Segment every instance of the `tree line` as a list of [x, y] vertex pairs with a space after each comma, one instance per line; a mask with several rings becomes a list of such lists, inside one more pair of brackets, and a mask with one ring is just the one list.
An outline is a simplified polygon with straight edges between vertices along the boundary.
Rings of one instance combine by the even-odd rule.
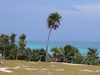
[[[1, 34], [0, 37], [0, 52], [3, 56], [3, 60], [19, 60], [34, 61], [46, 61], [46, 50], [42, 48], [38, 49], [31, 49], [29, 48], [30, 47], [26, 48], [27, 42], [25, 41], [26, 35], [24, 34], [20, 35], [19, 38], [18, 44], [16, 44], [15, 40], [16, 36], [17, 35], [13, 33], [9, 36], [5, 34]], [[63, 47], [54, 47], [49, 50], [53, 53], [51, 54], [48, 53], [48, 61], [51, 62], [65, 62], [69, 63], [82, 64], [96, 65], [100, 65], [100, 57], [98, 55], [97, 49], [92, 48], [88, 48], [88, 51], [85, 56], [82, 55], [76, 47], [70, 45], [66, 45]]]
[[84, 56], [82, 55], [76, 47], [70, 45], [66, 45], [63, 47], [55, 47], [51, 48], [52, 55], [48, 53], [48, 45], [50, 36], [52, 29], [56, 30], [59, 27], [61, 19], [62, 19], [62, 17], [59, 13], [55, 12], [53, 13], [52, 13], [48, 16], [47, 21], [47, 27], [49, 28], [49, 32], [47, 40], [46, 49], [46, 50], [42, 48], [40, 49], [34, 49], [26, 48], [27, 42], [25, 41], [26, 37], [26, 36], [27, 35], [23, 34], [19, 36], [18, 46], [15, 42], [16, 34], [13, 33], [9, 36], [5, 34], [1, 34], [0, 37], [0, 52], [3, 56], [3, 60], [19, 60], [34, 61], [44, 61], [48, 62], [48, 61], [52, 62], [50, 61], [57, 62], [65, 62], [70, 63], [83, 64], [96, 65], [100, 65], [100, 57], [98, 55], [97, 49], [92, 48], [88, 48], [88, 51], [86, 55]]

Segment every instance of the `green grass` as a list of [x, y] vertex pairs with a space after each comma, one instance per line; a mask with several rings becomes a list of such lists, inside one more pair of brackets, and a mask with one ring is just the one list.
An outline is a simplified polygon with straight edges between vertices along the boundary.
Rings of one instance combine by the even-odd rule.
[[[10, 67], [8, 69], [11, 71], [13, 71], [13, 73], [7, 73], [0, 71], [0, 75], [100, 75], [100, 71], [98, 72], [96, 72], [96, 70], [100, 70], [100, 66], [93, 66], [89, 65], [91, 66], [87, 65], [70, 65], [59, 63], [54, 63], [46, 62], [48, 63], [44, 62], [30, 62], [26, 61], [14, 60], [5, 60], [4, 62], [3, 60], [3, 65], [0, 67]], [[36, 69], [38, 70], [24, 70], [26, 69], [22, 66], [29, 66], [27, 67]], [[14, 69], [12, 68], [17, 66], [21, 66], [21, 68], [19, 69]], [[93, 71], [94, 72], [89, 72], [83, 71], [81, 70], [85, 70], [85, 69]], [[46, 69], [48, 70], [43, 70], [43, 68]], [[59, 71], [58, 72], [59, 69], [63, 69]]]

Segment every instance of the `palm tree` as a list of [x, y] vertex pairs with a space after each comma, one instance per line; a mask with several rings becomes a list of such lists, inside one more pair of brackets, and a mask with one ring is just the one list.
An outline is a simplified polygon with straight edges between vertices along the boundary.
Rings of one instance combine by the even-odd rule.
[[59, 26], [60, 25], [60, 21], [62, 17], [56, 12], [53, 12], [55, 13], [51, 13], [48, 17], [47, 20], [48, 28], [50, 29], [49, 32], [46, 45], [46, 63], [48, 60], [47, 61], [48, 58], [48, 45], [51, 32], [52, 29], [56, 30]]
[[98, 64], [98, 61], [97, 61], [99, 57], [98, 58], [98, 54], [97, 49], [92, 48], [88, 48], [89, 51], [87, 52], [86, 59], [86, 63], [91, 65], [95, 65]]
[[41, 48], [40, 50], [39, 48], [39, 53], [40, 57], [39, 61], [45, 61], [46, 53], [45, 49]]
[[18, 46], [19, 44], [19, 49], [17, 53], [16, 60], [18, 57], [20, 52], [21, 55], [24, 55], [22, 54], [23, 50], [25, 50], [26, 43], [25, 40], [26, 36], [27, 35], [23, 34], [19, 37], [19, 42]]
[[23, 34], [19, 37], [20, 40], [25, 41], [26, 36], [27, 35]]
[[11, 44], [14, 44], [16, 36], [16, 34], [12, 33], [10, 37], [10, 40]]
[[56, 61], [58, 56], [60, 53], [59, 48], [58, 47], [54, 47], [51, 49], [51, 53], [52, 51], [53, 53], [52, 57], [53, 55], [53, 61], [55, 62]]
[[6, 46], [9, 42], [9, 36], [5, 34], [1, 34], [1, 44], [2, 44], [4, 48], [3, 53], [3, 58], [5, 61], [5, 56]]
[[79, 53], [78, 49], [73, 46], [69, 45], [67, 45], [63, 48], [60, 48], [60, 52], [63, 57], [63, 61], [66, 62], [71, 62], [74, 57], [75, 53]]

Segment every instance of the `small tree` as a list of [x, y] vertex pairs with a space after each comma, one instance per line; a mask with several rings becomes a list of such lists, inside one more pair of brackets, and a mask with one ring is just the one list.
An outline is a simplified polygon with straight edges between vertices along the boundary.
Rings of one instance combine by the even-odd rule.
[[54, 63], [56, 61], [58, 56], [59, 56], [60, 52], [58, 47], [53, 47], [52, 49], [51, 47], [51, 52], [53, 52], [52, 56], [53, 58]]
[[63, 48], [60, 48], [61, 55], [62, 55], [64, 63], [65, 62], [71, 62], [73, 60], [75, 53], [79, 53], [78, 49], [73, 46], [69, 45], [67, 45]]
[[19, 37], [19, 42], [18, 46], [19, 44], [19, 48], [16, 58], [17, 60], [20, 53], [21, 56], [23, 56], [23, 50], [25, 50], [26, 43], [25, 40], [26, 36], [27, 35], [23, 34]]
[[75, 53], [73, 60], [73, 63], [82, 64], [84, 59], [84, 56], [81, 55], [81, 53]]
[[3, 47], [3, 60], [5, 60], [5, 55], [6, 49], [6, 45], [9, 44], [9, 36], [5, 34], [1, 34], [1, 43]]
[[16, 34], [12, 33], [10, 37], [10, 43], [13, 44], [15, 43]]
[[99, 57], [98, 56], [97, 49], [92, 48], [88, 48], [89, 51], [87, 52], [86, 59], [86, 63], [90, 65], [97, 65], [98, 63], [98, 59]]

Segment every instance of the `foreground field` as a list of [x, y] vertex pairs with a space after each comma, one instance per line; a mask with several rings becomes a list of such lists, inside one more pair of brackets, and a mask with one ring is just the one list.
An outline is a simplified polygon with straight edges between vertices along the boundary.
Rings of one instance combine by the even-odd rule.
[[5, 60], [4, 62], [3, 60], [3, 64], [4, 65], [0, 66], [0, 75], [100, 75], [100, 66], [95, 66], [81, 65], [74, 64], [62, 63], [58, 63], [50, 62], [52, 63], [48, 62], [49, 63], [43, 62], [30, 62], [26, 61], [12, 60]]

